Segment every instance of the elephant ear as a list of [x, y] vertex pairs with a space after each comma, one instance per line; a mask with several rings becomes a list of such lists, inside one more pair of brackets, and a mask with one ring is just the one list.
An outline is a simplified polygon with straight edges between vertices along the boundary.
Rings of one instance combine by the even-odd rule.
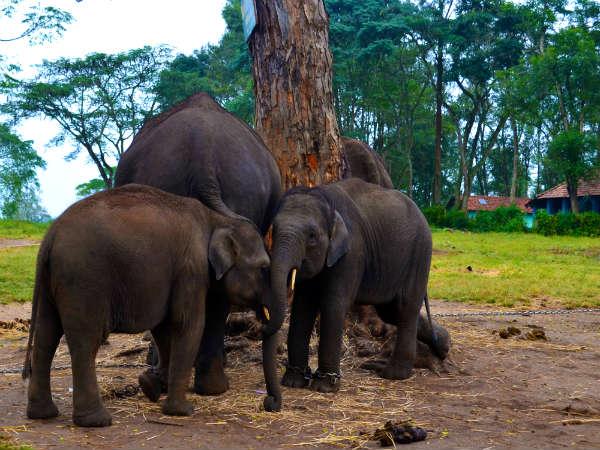
[[327, 256], [327, 266], [331, 267], [344, 255], [349, 251], [349, 232], [343, 219], [339, 213], [335, 210], [335, 215], [334, 222], [331, 234]]
[[230, 230], [226, 228], [218, 228], [213, 233], [209, 245], [208, 258], [210, 263], [213, 268], [217, 280], [220, 280], [224, 275], [234, 264], [235, 252], [235, 244]]

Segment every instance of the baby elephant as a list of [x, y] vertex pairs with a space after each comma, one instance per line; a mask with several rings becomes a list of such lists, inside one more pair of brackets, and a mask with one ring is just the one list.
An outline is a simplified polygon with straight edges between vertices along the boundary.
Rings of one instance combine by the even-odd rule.
[[[106, 426], [111, 424], [111, 416], [102, 403], [96, 378], [95, 359], [99, 346], [111, 332], [135, 333], [150, 329], [159, 349], [161, 378], [168, 383], [168, 396], [161, 409], [168, 415], [190, 415], [194, 408], [185, 398], [192, 367], [204, 329], [207, 293], [214, 290], [221, 292], [234, 304], [255, 308], [262, 319], [268, 319], [268, 305], [260, 304], [269, 261], [261, 236], [251, 223], [229, 218], [211, 210], [195, 199], [180, 197], [146, 186], [128, 185], [96, 194], [73, 205], [55, 221], [45, 236], [39, 251], [29, 339], [23, 377], [31, 376], [28, 392], [27, 416], [32, 419], [49, 418], [59, 414], [50, 391], [50, 368], [60, 337], [65, 334], [72, 362], [73, 382], [73, 422], [80, 426]], [[276, 373], [266, 374], [269, 395], [280, 405], [280, 392], [275, 381]], [[275, 346], [269, 345], [273, 354], [265, 356], [265, 368], [275, 371], [275, 365], [268, 358], [275, 359]]]
[[286, 297], [288, 280], [294, 280], [297, 269], [298, 281], [292, 307], [288, 340], [288, 367], [281, 384], [292, 387], [306, 387], [311, 379], [311, 371], [308, 366], [309, 342], [317, 314], [320, 313], [320, 338], [318, 352], [318, 369], [312, 376], [312, 389], [324, 392], [335, 392], [340, 388], [340, 356], [345, 315], [353, 304], [373, 304], [383, 321], [397, 326], [397, 340], [390, 360], [380, 373], [384, 378], [403, 379], [410, 376], [415, 358], [419, 311], [426, 296], [432, 249], [431, 234], [426, 220], [414, 203], [402, 193], [356, 179], [350, 179], [312, 189], [302, 188], [291, 189], [283, 198], [273, 224], [273, 246], [271, 258], [271, 279], [273, 292], [276, 297]]

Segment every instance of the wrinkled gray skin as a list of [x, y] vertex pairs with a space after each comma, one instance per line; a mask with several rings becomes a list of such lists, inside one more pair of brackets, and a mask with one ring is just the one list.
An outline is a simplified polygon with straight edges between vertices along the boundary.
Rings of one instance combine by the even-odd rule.
[[[102, 404], [95, 373], [95, 357], [100, 345], [111, 332], [137, 333], [150, 329], [158, 346], [160, 358], [156, 381], [168, 382], [168, 395], [162, 407], [163, 413], [171, 415], [190, 415], [194, 409], [185, 397], [192, 365], [205, 327], [207, 308], [225, 295], [229, 302], [261, 311], [266, 282], [264, 272], [270, 262], [261, 237], [254, 225], [218, 214], [196, 200], [175, 196], [147, 186], [131, 185], [96, 194], [73, 205], [52, 224], [41, 245], [38, 260], [29, 340], [23, 376], [31, 376], [28, 391], [27, 417], [34, 419], [46, 419], [59, 414], [50, 391], [50, 371], [52, 360], [61, 336], [65, 334], [71, 357], [73, 374], [73, 422], [80, 426], [108, 426], [112, 417]], [[278, 383], [268, 382], [268, 403], [276, 407], [281, 401]]]
[[347, 166], [347, 172], [343, 178], [359, 178], [367, 182], [379, 185], [383, 187], [393, 189], [393, 183], [388, 173], [380, 156], [365, 143], [358, 140], [345, 137], [341, 137], [343, 149], [346, 160]]
[[334, 392], [339, 389], [340, 355], [345, 315], [354, 303], [374, 305], [383, 321], [397, 326], [397, 338], [395, 348], [389, 362], [380, 372], [381, 377], [392, 379], [404, 379], [410, 376], [415, 358], [418, 316], [426, 292], [432, 251], [431, 234], [426, 220], [416, 205], [402, 193], [353, 178], [311, 189], [301, 188], [292, 189], [283, 198], [273, 224], [273, 245], [271, 259], [271, 284], [277, 303], [287, 295], [289, 274], [294, 268], [298, 269], [295, 295], [292, 307], [288, 340], [288, 356], [289, 366], [281, 382], [288, 387], [305, 387], [310, 336], [318, 313], [320, 314], [319, 367], [312, 380], [311, 389], [323, 392]]
[[[393, 184], [380, 155], [363, 142], [355, 139], [342, 137], [343, 150], [347, 165], [347, 171], [343, 178], [359, 178], [367, 182], [379, 185], [385, 188], [393, 189]], [[418, 339], [429, 346], [432, 352], [441, 359], [445, 359], [449, 351], [450, 345], [450, 338], [449, 333], [429, 316], [428, 320], [420, 314], [418, 326]], [[370, 324], [376, 329], [381, 329], [381, 325], [377, 323], [377, 313], [372, 305], [355, 305], [354, 309], [357, 313], [360, 320]]]
[[[150, 185], [175, 194], [196, 198], [212, 209], [234, 218], [244, 218], [254, 223], [263, 235], [267, 233], [276, 206], [282, 194], [280, 175], [274, 159], [259, 136], [247, 125], [219, 106], [208, 94], [200, 92], [146, 123], [120, 161], [115, 176], [115, 186], [131, 183]], [[207, 309], [207, 325], [195, 365], [194, 392], [203, 395], [216, 395], [225, 392], [230, 386], [224, 371], [224, 337], [226, 329], [226, 318], [230, 309], [226, 301], [217, 301]], [[271, 349], [273, 353], [262, 353], [268, 360], [263, 362], [263, 367], [272, 366], [275, 358], [276, 338], [272, 331], [280, 328], [284, 318], [285, 304], [271, 309], [271, 318], [263, 342], [263, 351]]]

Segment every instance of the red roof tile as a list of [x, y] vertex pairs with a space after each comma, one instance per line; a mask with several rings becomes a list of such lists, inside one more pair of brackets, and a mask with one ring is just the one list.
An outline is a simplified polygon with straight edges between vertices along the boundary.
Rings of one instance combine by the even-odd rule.
[[[468, 202], [468, 211], [492, 211], [500, 207], [506, 207], [511, 206], [510, 197], [482, 196], [480, 195], [474, 195], [469, 197]], [[515, 205], [524, 212], [528, 213], [532, 213], [532, 208], [526, 205], [531, 199], [528, 198], [515, 198]]]
[[[585, 180], [580, 180], [578, 184], [577, 195], [580, 196], [600, 196], [600, 179], [587, 181]], [[536, 199], [555, 198], [568, 198], [568, 195], [566, 183], [562, 183], [544, 192], [536, 197]]]

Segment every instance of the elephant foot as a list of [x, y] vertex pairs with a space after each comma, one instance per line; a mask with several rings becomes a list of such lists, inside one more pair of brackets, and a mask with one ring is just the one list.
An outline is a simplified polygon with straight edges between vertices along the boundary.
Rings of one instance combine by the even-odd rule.
[[412, 367], [395, 365], [388, 365], [378, 372], [382, 378], [396, 380], [402, 380], [410, 378], [412, 375], [413, 371]]
[[284, 386], [295, 388], [305, 388], [309, 386], [312, 377], [312, 373], [310, 367], [307, 367], [304, 369], [297, 367], [288, 366], [284, 375], [282, 378], [281, 383]]
[[100, 406], [98, 409], [90, 413], [82, 414], [78, 414], [74, 412], [73, 417], [73, 421], [75, 425], [82, 427], [104, 427], [112, 425], [112, 419], [111, 414], [103, 407], [105, 406]]
[[155, 402], [159, 400], [160, 394], [167, 391], [162, 384], [160, 376], [151, 369], [150, 369], [138, 376], [138, 381], [141, 389], [144, 394], [150, 401]]
[[329, 393], [333, 393], [338, 392], [340, 387], [341, 381], [341, 375], [336, 373], [328, 373], [320, 372], [318, 369], [314, 374], [312, 383], [310, 389], [318, 392]]
[[28, 418], [33, 419], [46, 419], [53, 418], [59, 415], [59, 412], [57, 407], [52, 400], [44, 402], [40, 402], [28, 401], [26, 413]]
[[194, 407], [192, 403], [186, 400], [170, 400], [168, 397], [162, 405], [162, 410], [163, 414], [167, 415], [176, 416], [191, 416], [193, 413]]
[[208, 371], [203, 371], [199, 368], [196, 369], [194, 380], [194, 392], [199, 395], [208, 396], [214, 396], [222, 394], [229, 389], [229, 383], [228, 378], [224, 372], [222, 362], [222, 360], [213, 361]]

